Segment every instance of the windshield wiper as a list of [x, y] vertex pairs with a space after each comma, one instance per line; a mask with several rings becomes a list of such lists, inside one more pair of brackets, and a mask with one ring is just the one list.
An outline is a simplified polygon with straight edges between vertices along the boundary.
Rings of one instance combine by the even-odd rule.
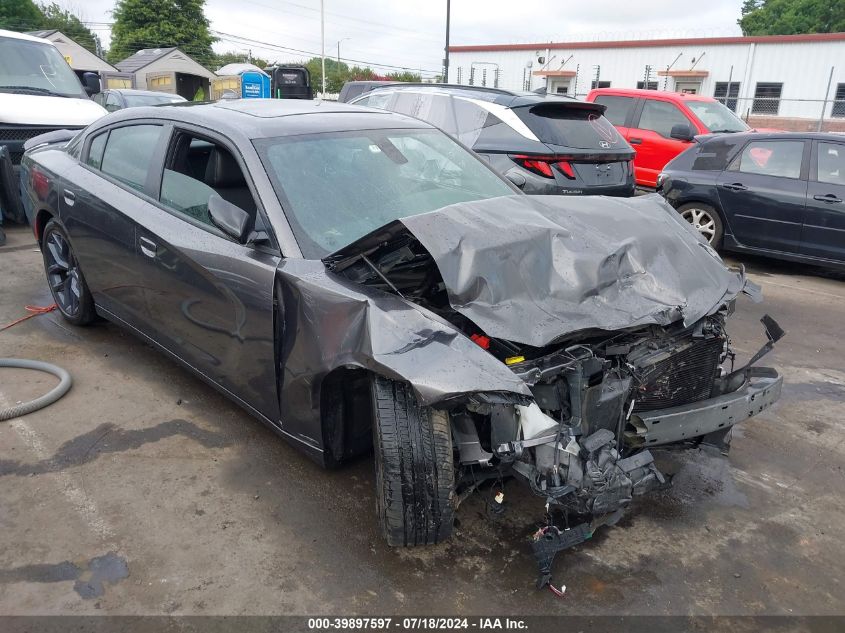
[[0, 91], [8, 91], [15, 92], [26, 91], [35, 92], [41, 94], [46, 94], [52, 96], [67, 98], [69, 96], [48, 89], [30, 86], [0, 86]]
[[716, 130], [710, 130], [710, 133], [738, 133], [744, 130], [728, 129], [718, 129]]

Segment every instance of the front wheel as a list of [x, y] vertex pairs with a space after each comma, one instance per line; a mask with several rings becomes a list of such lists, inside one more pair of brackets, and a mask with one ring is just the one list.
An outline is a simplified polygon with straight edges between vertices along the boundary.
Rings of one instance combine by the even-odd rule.
[[75, 255], [66, 235], [59, 224], [54, 220], [50, 220], [44, 230], [41, 247], [47, 279], [53, 299], [62, 315], [67, 321], [75, 325], [87, 325], [96, 319], [93, 299], [85, 281]]
[[413, 546], [439, 543], [448, 538], [452, 532], [454, 513], [452, 502], [455, 476], [450, 425], [447, 413], [418, 405], [410, 385], [375, 376], [372, 381], [373, 429], [375, 456], [377, 513], [381, 529], [390, 546]]
[[723, 234], [723, 224], [720, 215], [712, 206], [701, 203], [689, 203], [678, 208], [678, 213], [694, 227], [708, 242], [712, 247], [717, 249], [721, 246]]

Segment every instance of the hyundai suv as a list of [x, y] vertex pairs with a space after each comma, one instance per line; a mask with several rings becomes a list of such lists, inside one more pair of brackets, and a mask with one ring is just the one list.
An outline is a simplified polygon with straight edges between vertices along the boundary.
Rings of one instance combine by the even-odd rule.
[[371, 90], [350, 103], [407, 114], [435, 125], [472, 149], [526, 193], [533, 194], [550, 194], [631, 196], [634, 190], [633, 150], [623, 137], [604, 116], [605, 106], [566, 98], [470, 86], [417, 84], [394, 84]]

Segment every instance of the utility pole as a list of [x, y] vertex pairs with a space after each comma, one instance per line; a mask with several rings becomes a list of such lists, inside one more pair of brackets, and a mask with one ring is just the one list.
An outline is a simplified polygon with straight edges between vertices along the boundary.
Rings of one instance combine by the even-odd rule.
[[320, 7], [321, 5], [321, 81], [321, 98], [325, 98], [326, 86], [325, 59], [325, 21], [324, 0], [321, 0]]
[[340, 45], [342, 41], [344, 41], [352, 39], [353, 38], [347, 37], [339, 40], [338, 39], [337, 46], [337, 60], [338, 66], [340, 63]]
[[447, 6], [446, 25], [445, 55], [443, 61], [443, 74], [442, 83], [448, 83], [449, 74], [449, 53], [450, 31], [450, 4], [451, 0], [446, 1]]

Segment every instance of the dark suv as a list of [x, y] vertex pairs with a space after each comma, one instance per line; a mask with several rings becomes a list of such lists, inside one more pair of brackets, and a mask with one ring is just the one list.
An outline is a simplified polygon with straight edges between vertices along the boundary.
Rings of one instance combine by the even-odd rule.
[[657, 179], [658, 190], [714, 247], [743, 252], [753, 252], [783, 259], [839, 267], [845, 266], [845, 141], [843, 135], [816, 133], [738, 133], [736, 134], [699, 136], [690, 148], [668, 164]]
[[420, 84], [394, 84], [372, 90], [350, 103], [403, 113], [427, 121], [453, 136], [482, 156], [497, 170], [529, 194], [554, 194], [631, 196], [634, 190], [633, 149], [603, 115], [605, 106], [568, 98], [469, 86]]

